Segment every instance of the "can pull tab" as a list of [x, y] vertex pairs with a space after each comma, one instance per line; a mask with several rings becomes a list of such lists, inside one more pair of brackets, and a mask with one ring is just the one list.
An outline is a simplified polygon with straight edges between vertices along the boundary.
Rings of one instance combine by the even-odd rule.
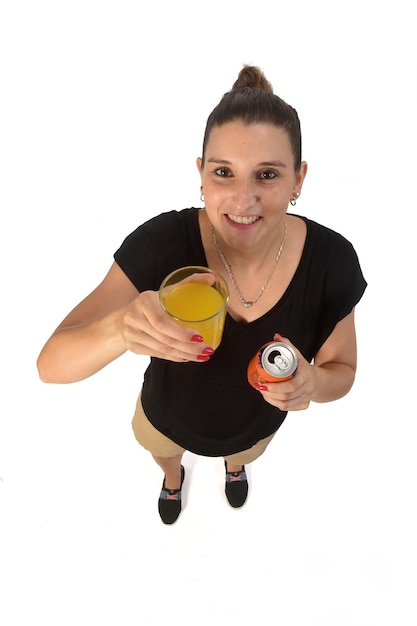
[[286, 371], [290, 367], [290, 363], [288, 359], [278, 350], [273, 350], [268, 354], [267, 358], [270, 363], [275, 365], [278, 369], [282, 371]]

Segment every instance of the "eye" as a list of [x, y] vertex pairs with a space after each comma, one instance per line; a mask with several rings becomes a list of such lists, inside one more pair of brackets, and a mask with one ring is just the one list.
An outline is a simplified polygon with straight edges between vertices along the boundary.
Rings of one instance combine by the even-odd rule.
[[275, 171], [271, 170], [268, 170], [260, 172], [259, 177], [260, 179], [265, 180], [272, 180], [278, 177], [278, 173]]
[[215, 169], [214, 172], [217, 176], [222, 177], [226, 177], [231, 176], [231, 172], [229, 168], [225, 167], [222, 167]]

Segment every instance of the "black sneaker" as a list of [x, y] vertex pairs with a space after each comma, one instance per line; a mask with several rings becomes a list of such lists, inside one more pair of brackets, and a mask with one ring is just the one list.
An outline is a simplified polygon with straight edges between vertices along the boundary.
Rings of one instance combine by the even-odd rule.
[[181, 464], [181, 485], [179, 489], [165, 489], [165, 476], [158, 502], [158, 508], [161, 519], [166, 524], [173, 524], [177, 519], [181, 511], [181, 490], [185, 475], [184, 467]]
[[231, 472], [227, 471], [227, 464], [225, 460], [226, 478], [225, 491], [228, 502], [232, 507], [237, 508], [242, 507], [247, 498], [248, 490], [248, 483], [244, 465], [242, 466], [242, 470], [237, 472]]

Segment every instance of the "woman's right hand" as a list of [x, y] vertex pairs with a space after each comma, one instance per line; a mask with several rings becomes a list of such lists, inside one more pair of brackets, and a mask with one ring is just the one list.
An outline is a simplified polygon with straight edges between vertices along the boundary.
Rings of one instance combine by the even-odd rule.
[[122, 331], [127, 349], [134, 353], [152, 356], [176, 362], [184, 362], [189, 361], [200, 362], [209, 360], [210, 356], [214, 352], [211, 346], [203, 342], [202, 337], [195, 331], [181, 326], [169, 318], [160, 305], [158, 292], [152, 291], [143, 291], [124, 309]]

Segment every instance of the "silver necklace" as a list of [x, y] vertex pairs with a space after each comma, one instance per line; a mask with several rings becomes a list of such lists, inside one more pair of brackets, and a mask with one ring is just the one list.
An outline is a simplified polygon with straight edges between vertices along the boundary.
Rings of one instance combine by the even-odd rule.
[[249, 308], [258, 302], [264, 292], [272, 277], [281, 255], [287, 236], [287, 228], [285, 220], [284, 223], [284, 235], [271, 271], [258, 296], [252, 301], [246, 301], [243, 297], [233, 274], [231, 267], [225, 257], [218, 243], [213, 226], [212, 227], [212, 235], [213, 241], [219, 256], [222, 261], [240, 301], [245, 308]]

